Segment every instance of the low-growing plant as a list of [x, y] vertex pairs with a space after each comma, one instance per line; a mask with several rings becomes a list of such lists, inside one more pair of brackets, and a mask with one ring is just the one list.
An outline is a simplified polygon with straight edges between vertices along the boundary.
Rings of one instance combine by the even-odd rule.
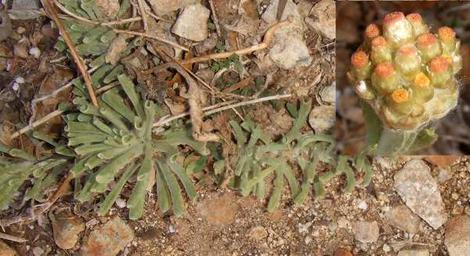
[[[278, 140], [274, 141], [266, 135], [258, 125], [251, 121], [245, 121], [240, 124], [234, 121], [230, 121], [239, 151], [235, 169], [234, 187], [240, 190], [241, 194], [245, 196], [253, 194], [260, 198], [269, 197], [267, 208], [271, 212], [279, 206], [284, 188], [287, 184], [290, 189], [290, 196], [296, 204], [303, 203], [312, 189], [317, 198], [323, 198], [325, 194], [324, 185], [333, 178], [344, 174], [346, 178], [346, 192], [351, 192], [356, 185], [356, 177], [350, 160], [355, 160], [355, 169], [365, 173], [362, 184], [369, 184], [372, 170], [364, 154], [354, 159], [341, 155], [337, 160], [334, 154], [334, 140], [331, 135], [316, 134], [312, 132], [302, 133], [301, 129], [306, 125], [307, 118], [311, 108], [311, 101], [301, 103], [299, 108], [289, 107], [291, 114], [295, 118], [291, 130]], [[326, 164], [330, 170], [322, 172], [318, 171], [321, 162]], [[268, 196], [268, 182], [272, 180], [271, 191]]]
[[155, 186], [160, 209], [163, 213], [172, 208], [175, 215], [179, 216], [184, 213], [184, 202], [181, 190], [181, 184], [189, 199], [194, 200], [196, 196], [194, 185], [182, 165], [176, 161], [178, 153], [178, 145], [188, 145], [201, 155], [209, 154], [203, 143], [196, 142], [186, 130], [172, 129], [157, 138], [152, 135], [152, 129], [157, 113], [157, 107], [154, 102], [147, 100], [142, 100], [135, 90], [135, 86], [127, 76], [119, 74], [118, 78], [122, 89], [114, 88], [104, 93], [100, 98], [99, 107], [93, 106], [89, 101], [82, 97], [78, 97], [73, 100], [81, 112], [67, 115], [67, 123], [66, 132], [68, 139], [68, 146], [72, 147], [80, 159], [71, 170], [75, 178], [85, 177], [84, 187], [77, 186], [76, 197], [81, 202], [92, 200], [94, 194], [105, 193], [113, 182], [117, 180], [101, 204], [99, 213], [106, 214], [130, 178], [136, 177], [134, 187], [127, 204], [130, 219], [136, 219], [141, 217], [147, 192], [152, 191]]

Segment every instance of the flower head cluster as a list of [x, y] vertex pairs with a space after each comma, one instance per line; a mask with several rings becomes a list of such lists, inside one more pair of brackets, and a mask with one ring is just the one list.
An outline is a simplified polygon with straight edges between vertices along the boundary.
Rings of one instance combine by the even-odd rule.
[[401, 12], [391, 12], [384, 17], [382, 28], [375, 24], [370, 24], [365, 31], [364, 42], [361, 46], [351, 57], [351, 69], [348, 76], [358, 96], [369, 103], [388, 128], [403, 130], [415, 130], [434, 120], [440, 119], [456, 106], [458, 97], [458, 83], [455, 76], [462, 66], [462, 60], [459, 50], [460, 43], [456, 38], [454, 30], [448, 27], [440, 27], [436, 33], [431, 33], [429, 27], [424, 23], [420, 14], [416, 13], [405, 15]]

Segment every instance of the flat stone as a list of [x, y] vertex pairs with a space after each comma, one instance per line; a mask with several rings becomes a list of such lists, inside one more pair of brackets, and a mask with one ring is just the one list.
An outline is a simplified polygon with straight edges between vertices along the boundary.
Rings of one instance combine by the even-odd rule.
[[82, 248], [80, 252], [80, 256], [115, 256], [122, 250], [134, 239], [134, 235], [133, 231], [123, 220], [118, 217], [115, 217], [109, 221], [101, 227], [91, 232], [86, 242]]
[[[270, 2], [270, 3], [263, 14], [261, 18], [266, 22], [268, 23], [272, 23], [277, 22], [277, 16], [279, 0], [275, 0]], [[291, 0], [287, 0], [286, 4], [281, 20], [285, 20], [289, 17], [291, 17], [296, 21], [300, 21], [302, 18], [300, 14], [296, 4]]]
[[237, 204], [231, 203], [226, 203], [235, 200], [233, 195], [229, 194], [225, 194], [221, 196], [214, 198], [209, 198], [201, 201], [197, 207], [199, 214], [204, 217], [204, 218], [209, 224], [216, 225], [226, 225], [230, 224], [234, 222], [239, 208]]
[[5, 243], [1, 240], [0, 241], [0, 255], [3, 256], [14, 256], [18, 255], [15, 250], [10, 247]]
[[276, 31], [273, 42], [273, 45], [269, 51], [269, 56], [274, 63], [279, 67], [285, 69], [292, 69], [296, 67], [303, 66], [307, 66], [311, 64], [312, 58], [310, 54], [309, 50], [302, 36], [303, 32], [298, 26], [294, 25], [290, 25]]
[[454, 217], [446, 224], [445, 237], [445, 244], [447, 248], [448, 252], [450, 256], [468, 256], [470, 253], [470, 216], [466, 215], [460, 215]]
[[164, 15], [180, 9], [192, 4], [200, 3], [200, 0], [149, 0], [150, 5], [153, 11], [158, 15]]
[[429, 256], [430, 254], [428, 250], [426, 249], [403, 249], [405, 250], [401, 250], [398, 254], [398, 256]]
[[310, 26], [315, 30], [321, 33], [321, 34], [329, 39], [335, 39], [336, 35], [336, 12], [335, 1], [331, 0], [323, 0], [319, 2], [312, 8], [311, 13], [313, 14], [313, 18], [305, 18], [306, 23]]
[[413, 159], [415, 160], [408, 161], [402, 169], [394, 175], [395, 184], [394, 185], [395, 189], [408, 207], [416, 214], [428, 223], [432, 228], [437, 229], [445, 223], [447, 219], [447, 216], [444, 209], [444, 205], [436, 182], [431, 175], [429, 166], [427, 166], [425, 162], [419, 159]]
[[363, 243], [371, 243], [376, 242], [379, 236], [379, 228], [377, 222], [375, 221], [370, 222], [366, 221], [358, 221], [354, 223], [353, 228], [355, 239]]
[[177, 19], [175, 23], [172, 28], [172, 32], [177, 35], [184, 38], [195, 41], [201, 41], [205, 40], [208, 36], [208, 25], [207, 23], [209, 18], [210, 12], [206, 7], [200, 4], [195, 4], [185, 7], [184, 9]]
[[25, 20], [38, 18], [40, 15], [39, 8], [40, 10], [39, 0], [13, 0], [10, 12], [12, 12], [12, 16], [16, 19]]
[[402, 230], [413, 234], [418, 232], [420, 221], [419, 217], [416, 216], [409, 208], [404, 205], [400, 205], [391, 209], [390, 211], [386, 212], [385, 216], [388, 222], [392, 225]]
[[79, 238], [79, 234], [85, 229], [85, 224], [83, 220], [79, 217], [75, 215], [66, 212], [62, 212], [55, 215], [51, 214], [50, 217], [52, 225], [54, 239], [57, 246], [63, 249], [72, 249], [76, 244]]

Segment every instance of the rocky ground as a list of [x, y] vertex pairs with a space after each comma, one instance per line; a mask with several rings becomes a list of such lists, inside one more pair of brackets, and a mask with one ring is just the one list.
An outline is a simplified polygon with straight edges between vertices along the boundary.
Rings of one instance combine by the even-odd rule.
[[83, 212], [78, 207], [61, 203], [47, 216], [43, 216], [35, 223], [7, 228], [8, 233], [27, 239], [25, 243], [1, 242], [0, 255], [15, 255], [7, 253], [14, 250], [20, 255], [73, 255], [77, 253], [84, 255], [277, 255], [424, 255], [439, 255], [466, 256], [470, 250], [470, 157], [428, 157], [423, 159], [419, 157], [403, 157], [396, 160], [377, 158], [374, 162], [375, 175], [370, 186], [345, 195], [338, 188], [341, 180], [335, 181], [328, 189], [328, 196], [322, 200], [311, 200], [300, 207], [295, 207], [287, 203], [273, 213], [266, 213], [264, 203], [252, 198], [244, 198], [233, 192], [216, 190], [210, 187], [203, 187], [197, 202], [189, 206], [188, 212], [184, 217], [162, 216], [156, 209], [154, 197], [149, 198], [143, 220], [128, 222], [126, 212], [117, 205], [109, 217], [98, 217], [90, 212]]

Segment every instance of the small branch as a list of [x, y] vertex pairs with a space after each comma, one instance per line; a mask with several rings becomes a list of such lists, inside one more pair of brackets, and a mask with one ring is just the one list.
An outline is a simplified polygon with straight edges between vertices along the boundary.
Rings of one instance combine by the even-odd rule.
[[28, 240], [18, 237], [4, 233], [0, 232], [0, 239], [6, 240], [19, 243], [23, 243], [28, 241]]
[[[51, 119], [55, 117], [59, 116], [65, 112], [65, 111], [60, 110], [56, 110], [36, 121], [27, 126], [24, 127], [18, 131], [11, 135], [11, 139], [14, 139], [23, 134], [45, 123]], [[108, 90], [117, 86], [117, 83], [113, 83], [106, 86], [99, 88], [96, 92], [98, 95]], [[66, 83], [66, 85], [58, 89], [62, 89], [65, 87], [70, 85]], [[50, 96], [49, 94], [48, 97]]]
[[19, 136], [41, 125], [53, 118], [58, 116], [62, 114], [65, 111], [59, 110], [55, 110], [42, 118], [23, 128], [13, 134], [12, 133], [11, 139], [14, 139]]
[[67, 45], [74, 60], [79, 70], [82, 75], [89, 94], [91, 100], [94, 106], [98, 106], [98, 102], [94, 92], [91, 77], [89, 73], [87, 72], [86, 68], [82, 59], [79, 55], [69, 34], [66, 30], [62, 22], [59, 18], [55, 5], [51, 4], [51, 0], [42, 0], [43, 5], [46, 11], [50, 17], [56, 24], [64, 40]]
[[127, 34], [132, 35], [139, 36], [156, 40], [160, 42], [165, 43], [174, 47], [181, 49], [185, 51], [189, 51], [189, 49], [176, 43], [163, 38], [148, 34], [148, 33], [137, 32], [133, 31], [126, 30], [114, 29], [114, 32], [119, 33]]
[[255, 45], [242, 49], [227, 52], [210, 54], [209, 55], [197, 57], [186, 60], [179, 62], [183, 65], [193, 63], [202, 62], [214, 59], [220, 59], [227, 58], [233, 55], [244, 55], [249, 54], [256, 51], [262, 50], [270, 46], [272, 42], [274, 35], [275, 31], [282, 27], [287, 25], [291, 23], [291, 19], [286, 20], [288, 21], [283, 21], [276, 24], [269, 28], [265, 35], [262, 43]]
[[147, 18], [145, 10], [145, 6], [144, 5], [143, 0], [137, 0], [137, 1], [141, 15], [144, 27], [144, 31], [147, 32], [148, 32], [148, 27]]
[[[212, 106], [210, 106], [202, 109], [207, 112], [204, 112], [204, 116], [208, 116], [219, 112], [238, 107], [264, 102], [266, 101], [277, 100], [291, 97], [293, 95], [291, 94], [286, 94], [284, 95], [279, 95], [269, 96], [265, 97], [241, 102], [232, 104], [229, 105], [225, 105], [227, 102], [223, 102], [224, 104], [225, 106], [223, 106], [215, 108]], [[190, 112], [186, 112], [175, 116], [168, 117], [170, 116], [165, 116], [155, 123], [153, 125], [154, 128], [164, 126], [175, 120], [188, 116], [189, 116]]]
[[[32, 100], [31, 105], [32, 113], [33, 113], [30, 119], [29, 124], [31, 125], [35, 118], [36, 108], [36, 107], [38, 103], [48, 99], [51, 98], [55, 97], [61, 92], [67, 89], [73, 85], [73, 80], [75, 80], [75, 78], [74, 78], [61, 87], [55, 90], [49, 94], [41, 97], [40, 98], [36, 98]], [[91, 74], [99, 68], [99, 66], [98, 66], [86, 71]], [[98, 93], [98, 89], [97, 92], [95, 93]]]
[[209, 3], [212, 14], [213, 21], [215, 25], [217, 34], [220, 38], [221, 36], [221, 32], [220, 27], [217, 16], [215, 7], [213, 1], [214, 0], [209, 0]]

